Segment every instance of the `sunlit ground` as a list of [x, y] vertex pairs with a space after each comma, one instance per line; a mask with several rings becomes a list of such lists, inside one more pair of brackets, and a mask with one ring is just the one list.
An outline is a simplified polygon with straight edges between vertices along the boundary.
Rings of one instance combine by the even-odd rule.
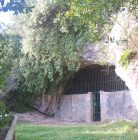
[[111, 123], [113, 124], [91, 125], [77, 125], [71, 126], [73, 125], [59, 126], [44, 126], [32, 125], [28, 124], [18, 123], [16, 129], [16, 136], [17, 140], [138, 140], [138, 134], [137, 130], [138, 122], [134, 123], [130, 122], [119, 121], [121, 122]]

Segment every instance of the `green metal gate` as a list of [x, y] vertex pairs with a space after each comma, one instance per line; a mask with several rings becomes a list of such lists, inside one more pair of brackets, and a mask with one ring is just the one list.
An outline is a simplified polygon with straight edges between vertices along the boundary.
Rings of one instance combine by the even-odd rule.
[[99, 92], [95, 92], [93, 93], [92, 94], [92, 98], [93, 102], [92, 106], [93, 110], [93, 121], [100, 121], [101, 119], [101, 113], [100, 100], [100, 93]]

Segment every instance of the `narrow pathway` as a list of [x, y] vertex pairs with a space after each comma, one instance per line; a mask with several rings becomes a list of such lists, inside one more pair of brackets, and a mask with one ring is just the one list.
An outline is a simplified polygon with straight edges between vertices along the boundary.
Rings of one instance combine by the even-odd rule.
[[90, 124], [92, 123], [80, 122], [74, 121], [62, 120], [58, 118], [55, 118], [49, 117], [38, 112], [27, 112], [29, 113], [16, 114], [17, 117], [18, 115], [18, 121], [20, 122], [33, 124], [38, 125], [68, 125], [83, 124]]

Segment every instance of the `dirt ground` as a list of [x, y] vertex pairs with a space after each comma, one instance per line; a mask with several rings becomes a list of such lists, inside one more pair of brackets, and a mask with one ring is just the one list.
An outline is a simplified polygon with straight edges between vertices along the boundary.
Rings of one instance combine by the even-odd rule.
[[49, 117], [41, 113], [37, 112], [27, 112], [29, 113], [17, 114], [15, 115], [18, 116], [18, 122], [22, 122], [27, 123], [38, 125], [68, 125], [83, 124], [89, 124], [85, 122], [70, 121], [68, 120], [62, 120], [58, 118]]

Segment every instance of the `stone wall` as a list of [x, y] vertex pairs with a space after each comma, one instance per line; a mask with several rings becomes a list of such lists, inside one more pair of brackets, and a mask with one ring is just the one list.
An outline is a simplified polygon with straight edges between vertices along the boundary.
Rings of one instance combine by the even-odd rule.
[[109, 120], [108, 121], [121, 119], [125, 120], [123, 119], [132, 120], [138, 120], [138, 112], [134, 103], [131, 97], [131, 95], [130, 91], [126, 91], [110, 92], [102, 92], [104, 91], [100, 92], [101, 108], [101, 121], [105, 121]]
[[88, 92], [90, 93], [84, 94], [78, 94], [74, 95], [76, 94], [70, 95], [62, 95], [61, 99], [60, 100], [59, 107], [55, 115], [55, 117], [57, 117], [65, 120], [80, 121], [92, 121], [92, 93]]
[[[128, 120], [138, 120], [138, 111], [136, 107], [135, 103], [132, 99], [130, 91], [124, 91], [108, 92], [100, 91], [100, 95], [101, 115], [101, 121], [109, 121], [122, 119], [123, 120], [127, 119]], [[77, 121], [84, 121], [89, 122], [93, 121], [93, 110], [92, 93], [90, 92], [86, 94], [78, 94], [66, 95], [62, 95], [59, 101], [58, 106], [58, 107], [54, 113], [53, 113], [56, 118], [59, 118], [64, 120]], [[38, 110], [43, 112], [46, 113], [49, 111], [46, 109], [48, 104], [47, 103], [49, 102], [47, 96], [44, 98], [43, 99], [43, 104], [41, 100], [37, 100], [37, 102], [36, 106]], [[53, 102], [54, 100], [52, 96], [49, 96], [49, 99], [51, 99], [51, 104], [55, 106], [55, 105]], [[53, 110], [51, 107], [49, 108], [52, 110]]]

